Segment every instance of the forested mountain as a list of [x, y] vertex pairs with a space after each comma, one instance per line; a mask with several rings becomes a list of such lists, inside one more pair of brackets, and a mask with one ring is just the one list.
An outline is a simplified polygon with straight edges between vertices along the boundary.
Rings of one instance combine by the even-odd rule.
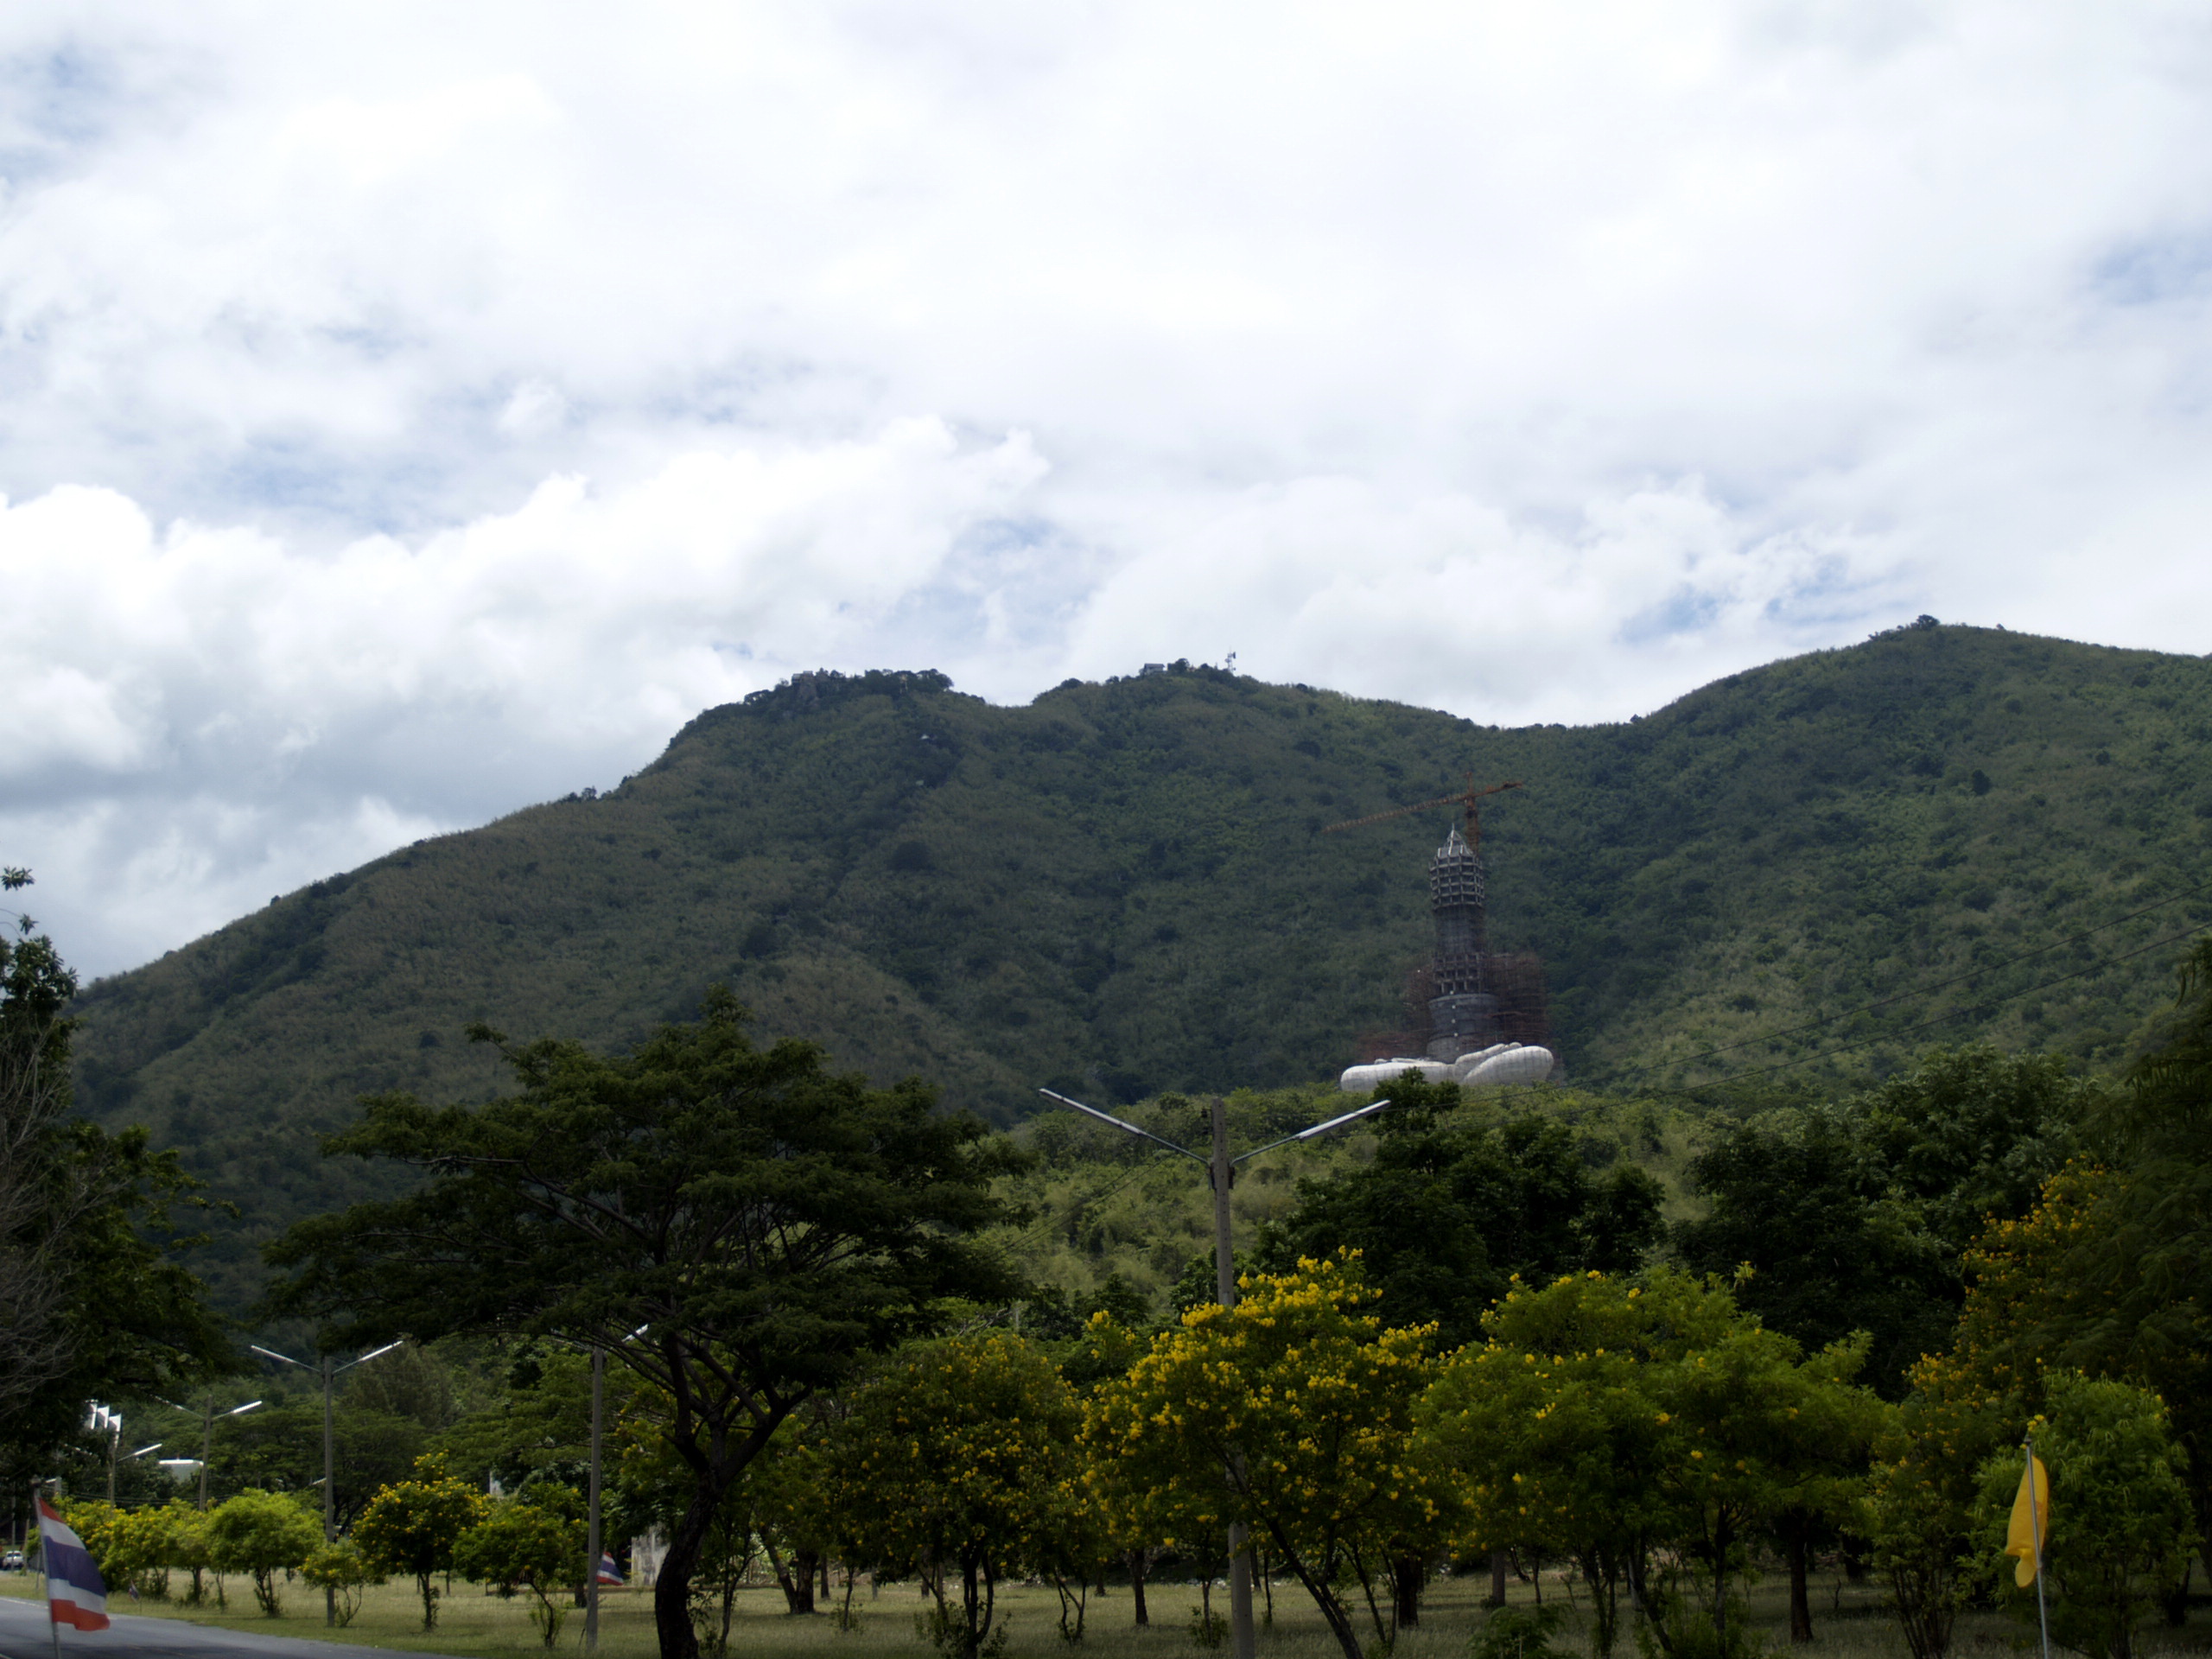
[[1427, 951], [1426, 863], [1454, 817], [1447, 809], [1333, 836], [1323, 825], [1483, 780], [1525, 781], [1484, 815], [1493, 944], [1545, 959], [1558, 1044], [1578, 1082], [1648, 1089], [1698, 1083], [1872, 1039], [1787, 1075], [1838, 1084], [1876, 1077], [1926, 1044], [1979, 1039], [2111, 1063], [2169, 1001], [2174, 935], [2212, 915], [2203, 864], [2212, 810], [2212, 663], [1962, 627], [1923, 626], [1729, 677], [1638, 721], [1586, 728], [1488, 728], [1447, 715], [1194, 668], [1056, 689], [1024, 708], [992, 707], [929, 673], [815, 674], [699, 716], [636, 777], [408, 849], [308, 887], [80, 998], [79, 1103], [101, 1122], [143, 1121], [263, 1228], [362, 1191], [360, 1169], [322, 1166], [313, 1147], [365, 1090], [473, 1096], [498, 1081], [490, 1053], [463, 1040], [467, 1023], [623, 1045], [726, 980], [756, 1012], [763, 1036], [805, 1035], [881, 1080], [918, 1071], [956, 1103], [1010, 1122], [1044, 1084], [1104, 1099], [1315, 1081], [1352, 1060], [1361, 1034], [1399, 1026], [1404, 976]]

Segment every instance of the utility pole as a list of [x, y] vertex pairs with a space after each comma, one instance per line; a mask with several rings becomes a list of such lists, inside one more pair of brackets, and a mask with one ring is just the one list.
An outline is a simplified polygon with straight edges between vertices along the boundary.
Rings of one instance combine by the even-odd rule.
[[588, 1651], [597, 1649], [601, 1566], [603, 1554], [601, 1527], [601, 1469], [605, 1349], [594, 1346], [592, 1352], [591, 1438], [588, 1476], [586, 1605], [583, 1645]]
[[[1211, 1155], [1209, 1175], [1213, 1190], [1217, 1300], [1224, 1311], [1233, 1310], [1236, 1301], [1236, 1285], [1232, 1249], [1230, 1194], [1235, 1172], [1229, 1151], [1225, 1102], [1216, 1095], [1211, 1105]], [[1252, 1604], [1252, 1577], [1248, 1529], [1243, 1522], [1233, 1522], [1228, 1529], [1232, 1659], [1254, 1659], [1255, 1643]], [[1242, 1453], [1238, 1453], [1231, 1477], [1241, 1484], [1243, 1476]]]
[[[257, 1344], [249, 1344], [253, 1351], [300, 1370], [319, 1370], [323, 1402], [323, 1527], [326, 1544], [336, 1541], [334, 1511], [334, 1382], [335, 1376], [403, 1345], [404, 1340], [391, 1343], [334, 1368], [329, 1354], [321, 1354], [317, 1368]], [[335, 1588], [326, 1587], [326, 1625], [335, 1627]]]
[[[334, 1543], [336, 1536], [334, 1514], [334, 1424], [333, 1371], [329, 1355], [326, 1352], [319, 1356], [323, 1401], [323, 1527], [326, 1547]], [[326, 1584], [326, 1627], [335, 1628], [335, 1584]]]
[[[1217, 1300], [1225, 1312], [1235, 1307], [1236, 1296], [1230, 1198], [1236, 1165], [1281, 1147], [1313, 1139], [1391, 1105], [1388, 1099], [1348, 1112], [1233, 1158], [1228, 1151], [1225, 1101], [1215, 1096], [1211, 1107], [1211, 1156], [1206, 1159], [1172, 1141], [1047, 1089], [1038, 1090], [1046, 1097], [1201, 1164], [1207, 1171], [1213, 1194]], [[1252, 1577], [1248, 1529], [1240, 1523], [1229, 1528], [1231, 1659], [1255, 1659], [1255, 1643], [1252, 1609]], [[1241, 1456], [1230, 1471], [1233, 1481], [1242, 1482]]]
[[120, 1414], [104, 1405], [96, 1403], [91, 1406], [91, 1426], [96, 1432], [104, 1428], [109, 1433], [111, 1441], [107, 1476], [107, 1502], [112, 1507], [116, 1501], [118, 1463], [119, 1457], [119, 1442], [124, 1419]]
[[209, 1459], [212, 1451], [212, 1427], [218, 1416], [226, 1417], [244, 1414], [259, 1407], [264, 1402], [256, 1400], [219, 1414], [215, 1412], [212, 1393], [204, 1397], [203, 1446], [199, 1483], [199, 1510], [204, 1513], [208, 1508]]
[[[587, 1545], [588, 1560], [585, 1583], [586, 1614], [582, 1646], [588, 1650], [595, 1650], [597, 1644], [601, 1565], [604, 1555], [601, 1516], [604, 1379], [607, 1348], [594, 1344], [592, 1349], [592, 1408], [590, 1454], [588, 1484]], [[650, 1328], [648, 1320], [620, 1340], [625, 1343], [636, 1340]]]

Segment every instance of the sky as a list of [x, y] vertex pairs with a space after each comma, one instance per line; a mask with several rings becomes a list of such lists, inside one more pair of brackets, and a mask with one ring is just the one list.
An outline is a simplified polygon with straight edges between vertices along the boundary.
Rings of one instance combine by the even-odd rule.
[[1916, 614], [2193, 654], [2212, 649], [2212, 14], [2198, 4], [1985, 0], [1361, 4], [950, 0], [377, 5], [16, 0], [0, 22], [0, 862], [34, 868], [27, 906], [87, 975], [141, 963], [325, 873], [642, 766], [694, 713], [812, 668], [935, 668], [998, 702], [1179, 658], [1510, 723], [1624, 719], [1741, 667], [1857, 640]]

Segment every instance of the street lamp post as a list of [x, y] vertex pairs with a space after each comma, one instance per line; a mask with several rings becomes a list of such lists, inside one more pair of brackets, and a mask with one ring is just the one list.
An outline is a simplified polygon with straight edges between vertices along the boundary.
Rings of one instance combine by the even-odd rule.
[[213, 1397], [211, 1393], [204, 1398], [203, 1447], [200, 1467], [198, 1509], [204, 1513], [208, 1506], [208, 1469], [212, 1446], [212, 1426], [216, 1418], [240, 1414], [256, 1408], [264, 1402], [259, 1399], [218, 1414], [213, 1408]]
[[110, 1438], [110, 1453], [108, 1460], [107, 1501], [111, 1507], [116, 1500], [118, 1465], [123, 1417], [106, 1406], [95, 1403], [92, 1406], [90, 1427], [96, 1432], [105, 1429]]
[[[586, 1650], [595, 1651], [598, 1644], [601, 1562], [604, 1552], [601, 1514], [602, 1483], [603, 1400], [606, 1348], [594, 1344], [592, 1350], [590, 1447], [587, 1503], [587, 1566], [585, 1583], [585, 1620], [582, 1644]], [[648, 1329], [650, 1322], [642, 1324], [621, 1340], [634, 1341]]]
[[[1233, 1259], [1230, 1198], [1237, 1165], [1269, 1151], [1315, 1138], [1392, 1104], [1386, 1098], [1234, 1157], [1229, 1154], [1225, 1104], [1220, 1096], [1213, 1098], [1211, 1109], [1211, 1157], [1205, 1157], [1161, 1136], [1047, 1089], [1039, 1089], [1040, 1095], [1199, 1163], [1206, 1169], [1213, 1196], [1217, 1301], [1225, 1311], [1236, 1306], [1236, 1287]], [[1231, 1659], [1254, 1659], [1255, 1643], [1252, 1610], [1252, 1580], [1247, 1529], [1240, 1522], [1229, 1528]], [[1241, 1478], [1241, 1459], [1231, 1473]]]
[[[327, 1353], [321, 1356], [318, 1368], [257, 1344], [249, 1344], [252, 1351], [301, 1370], [320, 1370], [323, 1408], [323, 1524], [326, 1543], [335, 1541], [334, 1506], [334, 1431], [333, 1382], [335, 1376], [404, 1344], [397, 1340], [334, 1368]], [[326, 1624], [335, 1627], [335, 1586], [326, 1588]]]

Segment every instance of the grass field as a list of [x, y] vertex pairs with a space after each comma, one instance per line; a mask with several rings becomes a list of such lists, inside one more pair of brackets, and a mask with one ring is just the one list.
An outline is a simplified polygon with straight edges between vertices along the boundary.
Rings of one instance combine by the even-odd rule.
[[[247, 1585], [233, 1583], [227, 1611], [165, 1602], [114, 1600], [111, 1611], [179, 1618], [244, 1632], [330, 1640], [459, 1656], [518, 1656], [543, 1650], [520, 1599], [501, 1599], [461, 1582], [441, 1602], [438, 1629], [425, 1635], [412, 1586], [395, 1583], [371, 1590], [350, 1627], [326, 1629], [321, 1597], [302, 1584], [291, 1586], [279, 1619], [259, 1616]], [[1011, 1623], [1008, 1658], [1183, 1659], [1202, 1654], [1190, 1631], [1200, 1597], [1197, 1586], [1168, 1582], [1149, 1586], [1150, 1629], [1135, 1630], [1126, 1586], [1091, 1600], [1084, 1642], [1071, 1652], [1058, 1640], [1057, 1600], [1048, 1587], [1013, 1586], [1001, 1599]], [[925, 1659], [931, 1650], [915, 1636], [914, 1618], [924, 1600], [912, 1584], [856, 1592], [857, 1630], [840, 1632], [827, 1616], [794, 1619], [772, 1585], [741, 1592], [729, 1651], [749, 1659]], [[1829, 1579], [1814, 1586], [1815, 1637], [1806, 1659], [1904, 1659], [1905, 1648], [1875, 1588]], [[1422, 1627], [1403, 1633], [1393, 1659], [1461, 1659], [1481, 1623], [1487, 1575], [1438, 1581], [1425, 1599]], [[1272, 1659], [1338, 1659], [1337, 1649], [1302, 1589], [1287, 1582], [1275, 1586], [1274, 1620], [1260, 1630], [1260, 1650]], [[602, 1604], [601, 1650], [614, 1659], [650, 1659], [656, 1650], [648, 1590], [610, 1590]], [[2033, 1628], [2001, 1614], [1962, 1616], [1954, 1637], [1954, 1659], [1986, 1659], [2036, 1649]], [[2181, 1630], [2154, 1624], [2141, 1635], [2138, 1655], [2200, 1653], [2212, 1648], [2212, 1618], [2198, 1608]], [[1751, 1611], [1761, 1636], [1776, 1649], [1787, 1648], [1783, 1587], [1777, 1579], [1753, 1587]], [[0, 1581], [0, 1595], [35, 1597], [36, 1575], [17, 1573]], [[561, 1649], [580, 1648], [582, 1618], [576, 1611], [561, 1632]], [[1615, 1659], [1633, 1659], [1636, 1645], [1624, 1627]], [[1558, 1580], [1547, 1574], [1546, 1601], [1567, 1600]], [[1515, 1586], [1516, 1603], [1534, 1599], [1529, 1586]], [[1214, 1606], [1225, 1612], [1226, 1594], [1217, 1589]], [[1561, 1645], [1580, 1651], [1571, 1631]]]

